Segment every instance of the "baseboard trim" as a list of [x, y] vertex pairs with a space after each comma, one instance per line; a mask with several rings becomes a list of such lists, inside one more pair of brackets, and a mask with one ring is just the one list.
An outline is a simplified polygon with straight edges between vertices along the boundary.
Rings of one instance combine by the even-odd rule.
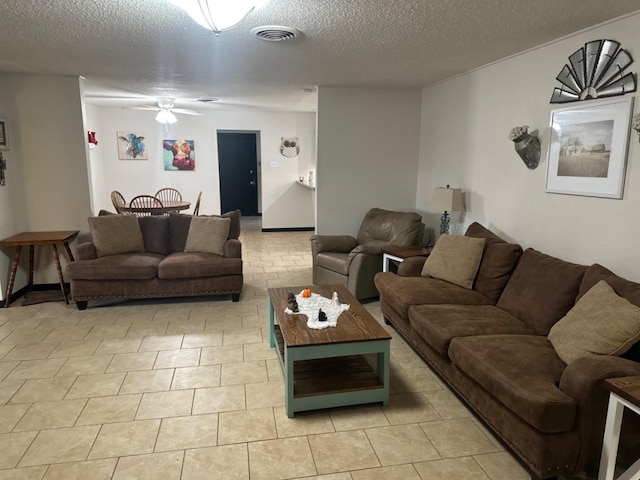
[[308, 231], [312, 232], [315, 231], [315, 227], [294, 227], [290, 228], [262, 228], [261, 232], [303, 232]]

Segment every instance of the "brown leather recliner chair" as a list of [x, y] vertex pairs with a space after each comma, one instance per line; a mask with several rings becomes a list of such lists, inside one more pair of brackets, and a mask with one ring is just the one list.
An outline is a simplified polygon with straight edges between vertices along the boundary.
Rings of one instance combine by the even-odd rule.
[[413, 212], [399, 212], [373, 208], [365, 215], [356, 238], [346, 235], [312, 235], [311, 240], [314, 284], [343, 284], [358, 300], [380, 296], [374, 284], [374, 275], [382, 270], [382, 249], [389, 246], [408, 246], [418, 244], [424, 230], [421, 216]]

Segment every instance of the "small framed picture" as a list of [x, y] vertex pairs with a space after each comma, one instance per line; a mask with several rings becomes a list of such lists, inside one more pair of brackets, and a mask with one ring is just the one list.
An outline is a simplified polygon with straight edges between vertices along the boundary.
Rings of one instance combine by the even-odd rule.
[[0, 150], [9, 150], [9, 140], [7, 128], [7, 121], [5, 117], [0, 117]]
[[630, 121], [633, 101], [631, 97], [582, 102], [577, 105], [554, 110], [551, 114], [551, 136], [549, 148], [546, 192], [555, 193], [622, 199], [623, 194]]

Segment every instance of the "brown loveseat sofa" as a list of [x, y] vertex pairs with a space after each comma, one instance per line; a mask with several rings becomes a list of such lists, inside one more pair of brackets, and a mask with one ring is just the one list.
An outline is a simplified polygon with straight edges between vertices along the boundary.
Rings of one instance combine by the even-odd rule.
[[[99, 300], [189, 296], [230, 295], [234, 303], [239, 300], [243, 285], [242, 252], [240, 240], [240, 211], [236, 210], [216, 218], [229, 218], [228, 234], [223, 233], [218, 254], [206, 252], [207, 248], [187, 248], [192, 218], [204, 218], [180, 214], [162, 216], [130, 217], [126, 220], [136, 219], [142, 236], [142, 245], [127, 249], [134, 252], [101, 255], [100, 246], [119, 241], [117, 228], [107, 225], [101, 228], [99, 245], [95, 243], [98, 230], [92, 230], [93, 242], [81, 243], [76, 250], [76, 260], [66, 266], [66, 277], [70, 282], [71, 294], [79, 309], [86, 309], [88, 301]], [[125, 217], [113, 215], [121, 220]]]
[[407, 246], [419, 244], [424, 228], [421, 216], [414, 212], [402, 212], [373, 208], [367, 212], [361, 224], [356, 238], [349, 235], [312, 235], [311, 239], [314, 284], [343, 284], [359, 300], [377, 297], [378, 293], [374, 283], [374, 275], [382, 270], [382, 248], [393, 246]]
[[[591, 474], [597, 471], [602, 444], [608, 394], [603, 385], [603, 379], [640, 374], [639, 356], [635, 353], [637, 345], [621, 356], [589, 354], [566, 364], [556, 352], [548, 333], [599, 280], [605, 280], [617, 294], [635, 305], [640, 305], [640, 285], [621, 278], [599, 265], [586, 266], [573, 264], [544, 254], [533, 249], [522, 250], [518, 245], [508, 243], [475, 222], [464, 235], [486, 239], [481, 261], [472, 289], [466, 289], [439, 279], [421, 276], [425, 258], [412, 257], [401, 264], [397, 274], [386, 272], [377, 274], [375, 280], [384, 317], [520, 459], [536, 478], [550, 478], [585, 470]], [[635, 461], [640, 456], [640, 432], [636, 415], [624, 419], [619, 460]]]

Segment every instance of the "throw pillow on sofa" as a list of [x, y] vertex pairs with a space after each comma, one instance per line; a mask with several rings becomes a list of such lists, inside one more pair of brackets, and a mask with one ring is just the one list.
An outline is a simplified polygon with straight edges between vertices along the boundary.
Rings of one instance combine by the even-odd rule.
[[602, 279], [582, 296], [571, 310], [551, 328], [548, 337], [559, 357], [568, 364], [575, 360], [588, 354], [595, 354], [620, 356], [632, 347], [640, 338], [640, 308], [634, 305], [627, 300], [617, 295], [611, 286]]
[[151, 215], [138, 217], [139, 223], [143, 236], [145, 252], [166, 255], [169, 253], [169, 217], [166, 215]]
[[[169, 218], [169, 252], [183, 252], [186, 244], [186, 239], [193, 216], [188, 214], [170, 213]], [[220, 215], [199, 215], [205, 217], [228, 218], [231, 220], [228, 239], [239, 239], [241, 228], [241, 214], [240, 210], [233, 210]]]
[[421, 275], [440, 279], [467, 289], [472, 289], [473, 285], [481, 260], [486, 239], [466, 236], [444, 234], [439, 238], [431, 253], [424, 264]]
[[229, 218], [194, 216], [191, 221], [184, 251], [189, 252], [209, 253], [224, 256], [224, 248], [229, 232], [231, 221]]
[[96, 252], [97, 257], [127, 253], [137, 253], [144, 252], [144, 245], [142, 233], [136, 216], [124, 215], [105, 215], [107, 216], [89, 217], [88, 222]]

